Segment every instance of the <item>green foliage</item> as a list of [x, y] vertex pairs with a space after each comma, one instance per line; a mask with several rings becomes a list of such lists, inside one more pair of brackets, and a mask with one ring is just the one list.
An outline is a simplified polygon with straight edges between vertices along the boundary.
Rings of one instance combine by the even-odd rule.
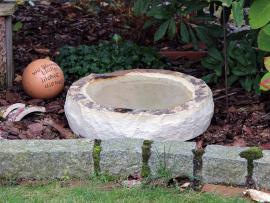
[[250, 8], [249, 15], [250, 21], [249, 21], [251, 26], [253, 29], [257, 29], [262, 27], [269, 23], [270, 19], [270, 1], [268, 0], [255, 0], [253, 4], [252, 4]]
[[16, 32], [20, 31], [22, 29], [23, 25], [24, 24], [20, 21], [17, 21], [13, 26], [13, 31]]
[[[258, 91], [259, 73], [257, 66], [257, 62], [258, 56], [255, 49], [253, 49], [249, 41], [245, 40], [231, 40], [228, 45], [228, 63], [229, 67], [228, 74], [228, 83], [230, 86], [234, 84], [238, 83], [247, 91], [253, 90]], [[208, 83], [217, 83], [219, 78], [221, 78], [222, 74], [222, 69], [224, 61], [223, 53], [214, 48], [210, 48], [208, 52], [208, 56], [202, 59], [202, 67], [209, 69], [210, 73], [202, 78]]]
[[205, 14], [202, 10], [210, 4], [207, 0], [197, 0], [193, 1], [185, 0], [173, 0], [164, 2], [163, 0], [136, 0], [134, 6], [134, 11], [135, 15], [144, 15], [149, 19], [145, 22], [144, 29], [148, 28], [153, 25], [158, 26], [154, 36], [154, 40], [158, 41], [165, 38], [166, 36], [170, 39], [177, 38], [181, 41], [185, 43], [192, 43], [196, 49], [200, 41], [205, 43], [206, 45], [211, 46], [215, 43], [214, 36], [211, 31], [212, 31], [213, 26], [216, 30], [221, 28], [215, 24], [210, 26], [205, 22], [211, 18], [209, 14]]
[[270, 5], [270, 1], [268, 0], [257, 0], [255, 1], [254, 1], [250, 8], [249, 15], [250, 24], [253, 29], [261, 29], [258, 36], [258, 47], [262, 50], [266, 51], [270, 51]]
[[269, 91], [270, 89], [270, 71], [269, 73], [270, 69], [270, 58], [269, 56], [264, 58], [264, 63], [265, 67], [268, 71], [262, 78], [260, 84], [260, 90], [265, 91]]
[[158, 54], [155, 50], [149, 47], [138, 46], [134, 43], [129, 41], [125, 41], [121, 42], [119, 36], [114, 36], [114, 42], [110, 42], [104, 41], [97, 45], [88, 46], [84, 45], [77, 47], [64, 47], [60, 49], [60, 55], [56, 59], [57, 63], [60, 65], [64, 72], [68, 76], [72, 76], [79, 77], [87, 75], [91, 73], [101, 73], [112, 72], [118, 70], [137, 68], [160, 68], [166, 66], [165, 62]]

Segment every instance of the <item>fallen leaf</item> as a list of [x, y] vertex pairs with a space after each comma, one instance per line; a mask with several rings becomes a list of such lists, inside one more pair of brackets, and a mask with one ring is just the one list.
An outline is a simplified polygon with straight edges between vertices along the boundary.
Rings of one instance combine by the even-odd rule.
[[40, 123], [33, 123], [27, 126], [28, 127], [30, 132], [35, 136], [39, 136], [42, 132], [43, 128], [43, 125]]
[[42, 124], [50, 126], [57, 130], [60, 134], [61, 136], [59, 137], [66, 139], [71, 139], [76, 137], [70, 130], [65, 128], [57, 123], [53, 120], [49, 118], [47, 118], [42, 121], [41, 122]]
[[191, 183], [189, 182], [187, 182], [183, 184], [179, 187], [182, 188], [186, 188], [190, 187]]
[[22, 76], [18, 74], [16, 74], [14, 81], [14, 82], [19, 83], [21, 83], [22, 79]]

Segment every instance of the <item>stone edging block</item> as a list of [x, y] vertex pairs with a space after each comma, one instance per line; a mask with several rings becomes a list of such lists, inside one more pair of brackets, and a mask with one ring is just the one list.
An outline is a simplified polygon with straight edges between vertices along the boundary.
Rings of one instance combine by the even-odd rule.
[[270, 152], [269, 150], [265, 150], [264, 152], [263, 150], [263, 158], [254, 161], [254, 166], [253, 177], [258, 186], [265, 188], [266, 188], [270, 189]]
[[[68, 177], [71, 178], [86, 178], [93, 174], [95, 170], [93, 157], [94, 147], [94, 141], [87, 139], [77, 139], [73, 140], [0, 140], [0, 179], [55, 179]], [[144, 166], [150, 170], [152, 176], [157, 176], [161, 175], [159, 169], [168, 171], [173, 177], [186, 175], [192, 177], [195, 169], [193, 151], [197, 143], [191, 142], [159, 142], [155, 141], [149, 146], [148, 150], [144, 150], [146, 146], [143, 140], [139, 139], [114, 139], [101, 141], [100, 148], [101, 149], [97, 163], [101, 173], [118, 176], [125, 176], [141, 173]], [[199, 171], [202, 177], [202, 183], [221, 183], [237, 185], [245, 185], [247, 173], [247, 161], [239, 156], [239, 153], [247, 148], [211, 145], [206, 147], [205, 152], [202, 157], [202, 170]], [[253, 178], [258, 186], [270, 189], [270, 151], [263, 151], [264, 157], [254, 162]], [[144, 154], [150, 152], [148, 158], [143, 161]]]
[[142, 151], [143, 139], [113, 139], [111, 140], [102, 140], [101, 145], [100, 164], [101, 173], [107, 173], [111, 175], [126, 176], [132, 174], [139, 173], [141, 169], [142, 161]]
[[238, 185], [244, 185], [246, 181], [247, 169], [247, 161], [239, 156], [240, 152], [246, 149], [241, 147], [231, 147], [216, 145], [211, 145], [206, 147], [205, 154], [203, 155], [202, 178], [203, 183], [222, 183]]
[[151, 147], [151, 155], [148, 163], [151, 170], [151, 174], [154, 176], [158, 175], [158, 171], [161, 170], [165, 170], [161, 168], [165, 167], [166, 168], [164, 169], [170, 171], [173, 176], [173, 177], [186, 175], [191, 177], [193, 174], [193, 155], [192, 150], [196, 148], [196, 143], [194, 142], [158, 142], [154, 141]]
[[93, 141], [81, 139], [79, 140], [53, 140], [49, 141], [43, 140], [25, 140], [3, 141], [0, 142], [0, 178], [7, 179], [18, 179], [22, 178], [29, 179], [51, 179], [67, 177], [75, 177], [77, 178], [89, 176], [93, 170], [93, 160], [92, 156], [93, 146]]

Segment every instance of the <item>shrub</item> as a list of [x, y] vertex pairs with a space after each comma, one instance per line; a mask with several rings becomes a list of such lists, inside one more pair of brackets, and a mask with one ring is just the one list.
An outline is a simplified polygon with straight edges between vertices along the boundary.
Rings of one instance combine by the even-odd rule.
[[60, 55], [56, 59], [57, 63], [61, 66], [66, 76], [72, 76], [79, 77], [87, 75], [91, 73], [101, 73], [112, 72], [118, 70], [123, 70], [135, 68], [160, 68], [166, 66], [165, 60], [161, 58], [157, 52], [153, 49], [149, 47], [140, 46], [134, 43], [129, 41], [118, 42], [112, 42], [104, 41], [97, 45], [88, 46], [84, 45], [77, 47], [64, 47], [60, 49]]

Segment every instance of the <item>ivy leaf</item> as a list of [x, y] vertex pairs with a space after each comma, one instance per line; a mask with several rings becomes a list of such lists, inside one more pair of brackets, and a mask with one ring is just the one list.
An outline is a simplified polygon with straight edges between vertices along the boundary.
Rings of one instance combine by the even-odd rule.
[[263, 50], [264, 51], [268, 51], [269, 53], [270, 49], [270, 36], [265, 33], [264, 30], [262, 30], [259, 32], [258, 39], [258, 45], [259, 49]]
[[270, 56], [266, 57], [264, 57], [264, 63], [265, 67], [269, 72], [270, 70]]
[[262, 78], [260, 84], [260, 90], [265, 91], [266, 91], [270, 90], [270, 72], [267, 72]]
[[243, 10], [243, 6], [244, 0], [240, 0], [238, 1], [234, 1], [232, 4], [232, 10], [233, 16], [237, 26], [241, 26], [243, 23], [244, 17]]
[[167, 30], [170, 23], [170, 20], [165, 21], [162, 25], [161, 23], [161, 25], [155, 33], [154, 37], [154, 41], [157, 41], [161, 39], [165, 36]]
[[186, 24], [183, 22], [181, 22], [180, 26], [180, 30], [181, 38], [184, 43], [189, 43], [190, 39], [188, 30]]
[[256, 0], [251, 6], [249, 12], [249, 22], [250, 24], [253, 29], [257, 29], [262, 27], [266, 25], [270, 20], [270, 1], [268, 0]]

